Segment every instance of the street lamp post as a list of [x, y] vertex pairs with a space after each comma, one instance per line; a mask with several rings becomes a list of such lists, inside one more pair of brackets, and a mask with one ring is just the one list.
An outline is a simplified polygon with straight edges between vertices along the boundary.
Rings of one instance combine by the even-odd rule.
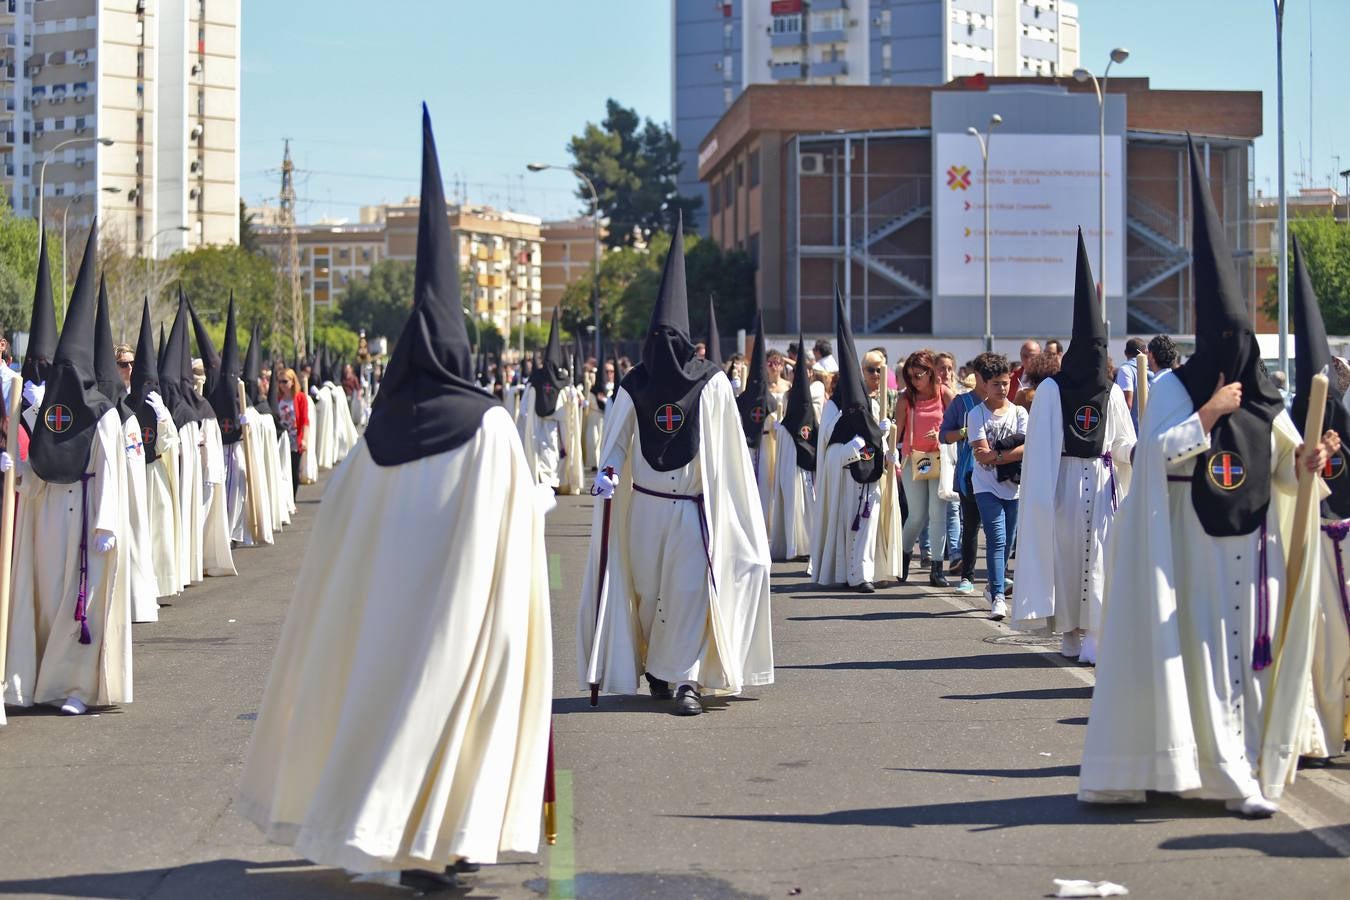
[[1074, 78], [1081, 83], [1091, 79], [1099, 107], [1099, 249], [1098, 274], [1100, 279], [1099, 296], [1101, 303], [1103, 321], [1107, 328], [1108, 340], [1110, 331], [1107, 296], [1107, 210], [1105, 159], [1105, 101], [1110, 69], [1113, 63], [1123, 64], [1130, 55], [1126, 48], [1116, 48], [1111, 51], [1101, 82], [1087, 69], [1079, 68], [1074, 70]]
[[593, 252], [593, 272], [592, 297], [595, 337], [595, 357], [599, 366], [602, 355], [602, 348], [599, 283], [600, 243], [600, 210], [597, 191], [591, 178], [575, 167], [538, 163], [529, 163], [526, 168], [533, 173], [552, 169], [570, 171], [584, 182], [591, 196], [594, 243]]
[[1289, 378], [1288, 341], [1288, 219], [1285, 173], [1285, 144], [1282, 29], [1285, 0], [1274, 0], [1276, 31], [1277, 69], [1277, 157], [1278, 179], [1278, 237], [1279, 251], [1277, 281], [1278, 290], [1279, 344], [1279, 364], [1287, 383]]
[[996, 113], [991, 116], [984, 135], [980, 133], [974, 126], [968, 127], [967, 132], [976, 138], [979, 143], [982, 160], [983, 222], [983, 271], [984, 293], [984, 335], [985, 351], [993, 352], [992, 311], [990, 277], [990, 217], [988, 169], [989, 141], [993, 129], [1002, 123], [1002, 116]]
[[57, 151], [69, 146], [90, 143], [97, 143], [105, 147], [113, 145], [114, 141], [110, 138], [98, 137], [72, 138], [59, 143], [44, 153], [38, 165], [38, 187], [37, 218], [40, 240], [45, 224], [43, 219], [45, 170], [46, 165]]

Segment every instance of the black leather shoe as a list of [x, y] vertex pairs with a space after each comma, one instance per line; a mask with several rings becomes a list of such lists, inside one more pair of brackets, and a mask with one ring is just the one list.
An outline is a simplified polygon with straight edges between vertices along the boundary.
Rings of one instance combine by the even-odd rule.
[[669, 683], [663, 680], [655, 678], [649, 674], [645, 674], [644, 676], [648, 683], [651, 696], [655, 699], [660, 700], [669, 700], [673, 698], [674, 694]]
[[694, 716], [702, 714], [704, 710], [701, 703], [701, 696], [691, 685], [683, 685], [678, 688], [674, 698], [675, 708], [675, 714], [681, 716]]
[[872, 582], [865, 581], [853, 587], [853, 590], [858, 593], [865, 594], [872, 594], [876, 592], [876, 588]]
[[400, 872], [400, 885], [411, 888], [421, 893], [441, 893], [457, 890], [460, 886], [458, 880], [453, 872], [438, 873], [421, 870], [411, 869]]
[[481, 868], [479, 864], [471, 862], [467, 859], [461, 858], [453, 865], [446, 868], [446, 874], [471, 874], [479, 872]]
[[930, 567], [930, 572], [929, 581], [931, 586], [942, 588], [950, 587], [950, 584], [943, 570], [943, 566], [941, 561], [934, 561]]
[[913, 553], [905, 553], [903, 556], [903, 564], [902, 573], [899, 582], [902, 583], [907, 583], [910, 569], [913, 558]]

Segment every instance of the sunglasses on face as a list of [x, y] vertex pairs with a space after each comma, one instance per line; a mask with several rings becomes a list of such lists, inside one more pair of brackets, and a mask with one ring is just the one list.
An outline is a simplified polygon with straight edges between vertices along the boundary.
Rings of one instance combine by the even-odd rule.
[[875, 366], [867, 367], [865, 371], [870, 374], [875, 375], [880, 375], [885, 371], [883, 367]]
[[291, 380], [286, 378], [282, 378], [284, 379], [279, 379], [279, 384], [286, 385], [291, 384]]
[[917, 378], [930, 376], [931, 372], [929, 368], [911, 368], [910, 371], [911, 376]]
[[118, 367], [124, 369], [130, 369], [134, 365], [133, 361], [118, 361], [117, 364]]

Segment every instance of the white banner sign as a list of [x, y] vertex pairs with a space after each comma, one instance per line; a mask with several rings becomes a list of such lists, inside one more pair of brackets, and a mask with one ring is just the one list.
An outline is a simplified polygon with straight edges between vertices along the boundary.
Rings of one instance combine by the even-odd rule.
[[[1099, 247], [1099, 145], [1097, 136], [1052, 134], [1032, 135], [995, 133], [991, 139], [989, 172], [991, 292], [996, 296], [1060, 297], [1073, 295], [1077, 230], [1081, 225], [1095, 276], [1100, 280]], [[978, 139], [966, 133], [939, 133], [934, 145], [933, 232], [936, 296], [976, 296], [984, 294], [982, 165]], [[1124, 283], [1123, 139], [1108, 135], [1106, 145], [1108, 294], [1121, 297]]]

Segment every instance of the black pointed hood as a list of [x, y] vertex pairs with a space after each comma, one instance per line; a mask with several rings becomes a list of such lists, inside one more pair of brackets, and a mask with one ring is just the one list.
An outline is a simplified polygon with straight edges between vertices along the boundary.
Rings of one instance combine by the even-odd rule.
[[159, 376], [148, 297], [143, 300], [142, 317], [131, 378], [130, 390], [125, 402], [138, 421], [147, 466], [158, 458], [157, 450], [158, 422], [155, 410], [145, 401], [150, 392], [160, 393]]
[[1188, 138], [1191, 172], [1193, 223], [1193, 262], [1196, 350], [1176, 372], [1198, 410], [1210, 398], [1222, 377], [1226, 383], [1240, 382], [1243, 389], [1241, 407], [1218, 421], [1210, 434], [1211, 448], [1197, 459], [1192, 476], [1192, 502], [1205, 532], [1216, 537], [1250, 534], [1264, 522], [1271, 491], [1271, 425], [1284, 406], [1279, 392], [1264, 371], [1254, 328], [1239, 286], [1230, 251], [1206, 181], [1204, 169], [1194, 144]]
[[236, 308], [234, 297], [231, 291], [227, 313], [225, 332], [218, 372], [213, 389], [207, 396], [218, 421], [222, 436], [222, 442], [227, 445], [237, 442], [243, 434], [238, 424], [239, 411], [238, 383], [242, 376], [242, 365], [238, 350]]
[[[1105, 421], [1112, 383], [1109, 371], [1107, 335], [1100, 302], [1081, 228], [1078, 233], [1073, 325], [1070, 343], [1059, 372], [1053, 376], [1059, 389], [1063, 422], [1063, 451], [1065, 455], [1081, 458], [1096, 458], [1102, 456], [1105, 439]], [[1122, 365], [1134, 365], [1134, 360], [1124, 360]]]
[[855, 482], [870, 483], [879, 480], [884, 470], [884, 455], [882, 449], [882, 434], [872, 410], [870, 399], [866, 390], [846, 307], [836, 284], [836, 354], [838, 358], [838, 380], [831, 398], [841, 413], [830, 434], [829, 445], [848, 443], [855, 437], [862, 437], [864, 441], [863, 458], [849, 466]]
[[286, 366], [284, 360], [277, 358], [272, 361], [266, 401], [267, 412], [276, 417], [280, 398], [279, 389], [279, 379], [281, 372]]
[[381, 466], [397, 465], [455, 449], [476, 435], [484, 414], [498, 403], [474, 384], [471, 353], [459, 292], [455, 246], [450, 230], [442, 182], [430, 119], [424, 104], [422, 124], [422, 173], [413, 307], [399, 337], [372, 410], [365, 438], [373, 460]]
[[[1312, 380], [1315, 375], [1327, 369], [1330, 378], [1335, 378], [1334, 371], [1330, 371], [1332, 360], [1321, 310], [1305, 262], [1299, 239], [1295, 235], [1292, 239], [1294, 270], [1293, 313], [1295, 333], [1296, 394], [1290, 411], [1300, 430], [1306, 422]], [[1347, 450], [1342, 450], [1330, 459], [1322, 473], [1331, 493], [1322, 503], [1322, 517], [1340, 520], [1350, 519], [1350, 476], [1347, 472]], [[1334, 430], [1341, 435], [1350, 435], [1350, 415], [1333, 388], [1327, 399], [1323, 428]]]
[[216, 418], [216, 413], [211, 401], [220, 382], [221, 358], [217, 351], [204, 323], [198, 315], [191, 301], [188, 297], [186, 303], [191, 322], [198, 353], [203, 366], [204, 383], [200, 393], [195, 390], [195, 377], [191, 370], [191, 359], [189, 353], [188, 366], [188, 383], [192, 400], [198, 408], [200, 419]]
[[574, 338], [574, 347], [572, 371], [573, 385], [577, 387], [584, 387], [585, 379], [585, 373], [584, 371], [586, 360], [585, 352], [579, 332]]
[[711, 361], [695, 357], [696, 348], [690, 339], [682, 222], [682, 215], [678, 222], [664, 266], [660, 285], [643, 349], [642, 361], [628, 372], [621, 385], [632, 397], [637, 415], [642, 453], [656, 471], [671, 471], [687, 465], [697, 453], [699, 434], [699, 398], [705, 384], [721, 370]]
[[260, 326], [255, 322], [250, 332], [249, 342], [244, 358], [242, 376], [245, 386], [247, 399], [250, 405], [262, 414], [270, 414], [271, 410], [268, 406], [266, 397], [262, 395], [258, 384], [262, 371]]
[[753, 331], [755, 338], [746, 384], [742, 393], [736, 398], [741, 420], [748, 446], [753, 450], [758, 450], [763, 438], [764, 424], [769, 415], [769, 393], [766, 375], [766, 351], [761, 310], [757, 309]]
[[556, 413], [561, 391], [571, 382], [566, 376], [566, 365], [561, 348], [559, 307], [555, 307], [553, 311], [549, 337], [541, 365], [532, 373], [530, 385], [533, 389], [534, 413], [543, 419]]
[[[39, 384], [45, 382], [49, 374], [58, 339], [45, 237], [44, 233], [40, 238], [40, 243], [34, 300], [30, 319], [29, 336], [22, 367], [22, 379]], [[24, 401], [25, 410], [28, 404]]]
[[482, 387], [487, 387], [489, 382], [487, 371], [487, 367], [486, 354], [481, 351], [476, 355], [475, 372], [475, 381]]
[[705, 346], [707, 359], [714, 363], [719, 369], [725, 366], [721, 350], [720, 336], [715, 311], [714, 298], [710, 294], [708, 302], [708, 336]]
[[178, 308], [160, 359], [159, 371], [161, 396], [173, 419], [176, 428], [182, 428], [191, 423], [200, 421], [201, 415], [196, 403], [193, 375], [191, 370], [187, 331], [189, 316], [186, 299], [180, 291]]
[[123, 423], [135, 414], [126, 402], [126, 390], [120, 376], [111, 329], [109, 302], [106, 289], [106, 279], [100, 276], [95, 318], [94, 347], [96, 383], [99, 391], [117, 407]]
[[166, 332], [164, 323], [161, 321], [159, 328], [159, 336], [157, 345], [156, 356], [157, 368], [162, 370], [165, 360]]
[[29, 457], [35, 473], [45, 482], [67, 484], [79, 481], [90, 464], [90, 455], [99, 421], [112, 407], [112, 402], [98, 390], [95, 366], [96, 275], [98, 236], [96, 219], [92, 225], [59, 340], [55, 349], [44, 396], [30, 444]]
[[816, 446], [818, 419], [810, 391], [812, 372], [805, 355], [804, 334], [799, 332], [797, 364], [794, 368], [792, 382], [788, 392], [782, 425], [791, 436], [795, 446], [798, 467], [806, 471], [814, 472], [816, 468]]

